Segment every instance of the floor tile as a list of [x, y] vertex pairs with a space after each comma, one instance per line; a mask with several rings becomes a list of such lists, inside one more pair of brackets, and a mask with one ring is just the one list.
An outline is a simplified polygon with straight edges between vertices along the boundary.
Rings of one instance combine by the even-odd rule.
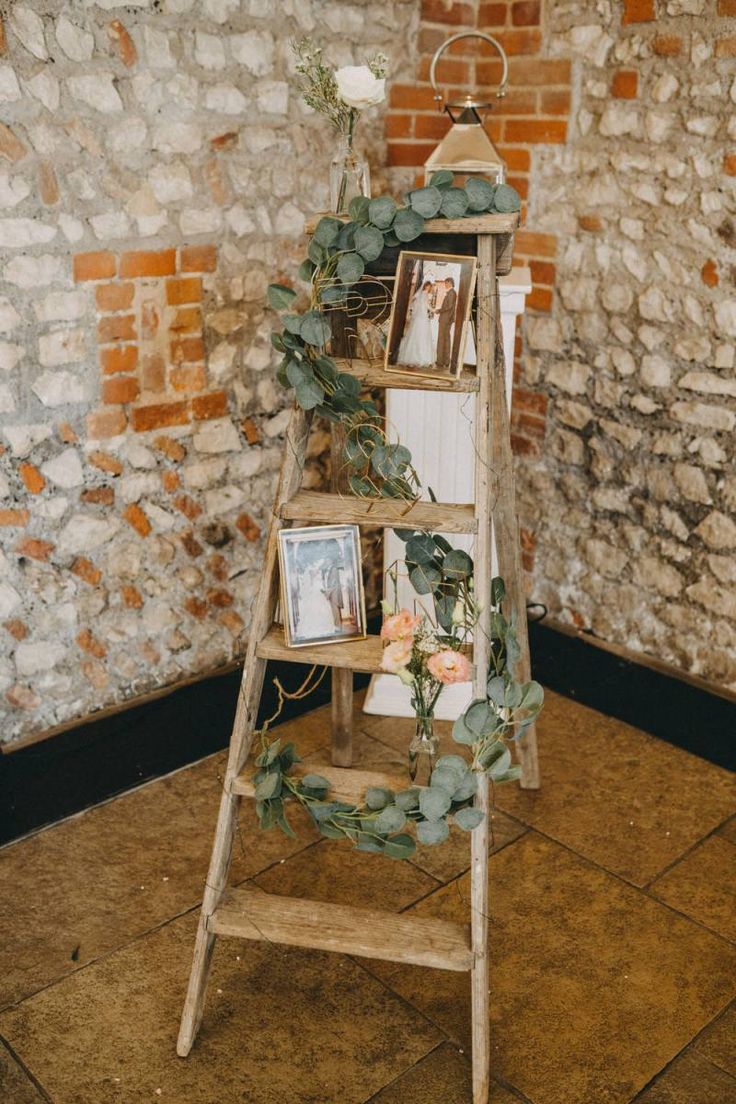
[[6, 1104], [45, 1104], [45, 1099], [0, 1040], [0, 1099]]
[[736, 811], [736, 778], [726, 771], [614, 719], [549, 692], [538, 724], [542, 788], [536, 792], [509, 785], [497, 787], [495, 797], [496, 806], [636, 885], [644, 885]]
[[[445, 1104], [468, 1104], [472, 1095], [471, 1072], [469, 1058], [449, 1042], [441, 1045], [420, 1061], [410, 1070], [370, 1099], [367, 1104]], [[518, 1104], [518, 1098], [494, 1082], [491, 1087], [489, 1104]]]
[[695, 1050], [714, 1064], [736, 1077], [736, 1005], [732, 1005], [727, 1011], [700, 1035], [693, 1045]]
[[728, 939], [736, 942], [736, 845], [715, 833], [700, 844], [649, 887], [653, 895]]
[[430, 1024], [348, 958], [233, 940], [217, 941], [208, 1003], [198, 1040], [186, 1061], [176, 1057], [175, 1042], [186, 984], [196, 917], [187, 915], [0, 1015], [0, 1031], [41, 1081], [56, 1104], [117, 1104], [121, 1101], [168, 1101], [174, 1104], [360, 1104], [413, 1065], [442, 1040]]
[[718, 834], [729, 840], [731, 843], [736, 844], [736, 817], [733, 817], [722, 825], [718, 830]]
[[[225, 758], [219, 754], [0, 850], [0, 884], [9, 888], [0, 895], [0, 1007], [29, 994], [196, 904], [201, 898], [214, 835]], [[257, 825], [253, 802], [242, 802], [241, 831], [234, 848], [233, 881], [243, 879], [316, 840], [319, 834], [303, 815], [297, 841], [290, 840], [276, 829], [263, 834]], [[313, 721], [304, 726], [307, 745], [315, 746], [324, 733], [324, 718], [319, 728]]]
[[[439, 846], [418, 845], [416, 853], [410, 861], [416, 866], [444, 882], [450, 881], [470, 868], [470, 846], [471, 838], [469, 833], [453, 826], [447, 841]], [[490, 854], [494, 853], [516, 839], [527, 830], [525, 826], [496, 810], [492, 815], [491, 826]]]
[[673, 1062], [671, 1066], [646, 1090], [636, 1098], [636, 1104], [733, 1104], [736, 1099], [736, 1080], [695, 1053], [688, 1052]]
[[[533, 831], [506, 847], [490, 860], [492, 1068], [504, 1083], [513, 1084], [537, 1104], [623, 1104], [646, 1085], [736, 994], [736, 948]], [[465, 975], [371, 962], [370, 968], [465, 1047], [469, 1044], [469, 981]], [[462, 921], [469, 916], [469, 878], [465, 876], [416, 905], [416, 912]]]

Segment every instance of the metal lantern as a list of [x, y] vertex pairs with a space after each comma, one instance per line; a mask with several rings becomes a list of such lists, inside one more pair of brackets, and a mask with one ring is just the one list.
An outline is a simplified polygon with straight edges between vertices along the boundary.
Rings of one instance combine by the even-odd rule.
[[480, 101], [470, 94], [459, 102], [448, 103], [436, 84], [436, 67], [443, 52], [456, 41], [466, 38], [480, 38], [490, 43], [499, 53], [502, 63], [502, 77], [495, 95], [499, 99], [505, 95], [508, 73], [508, 63], [506, 54], [500, 43], [488, 33], [470, 31], [456, 34], [447, 39], [435, 52], [430, 67], [430, 79], [440, 110], [446, 112], [451, 118], [453, 125], [425, 163], [425, 184], [433, 173], [441, 169], [448, 169], [458, 177], [482, 176], [496, 183], [505, 183], [506, 166], [484, 127], [481, 113], [491, 111], [493, 104]]

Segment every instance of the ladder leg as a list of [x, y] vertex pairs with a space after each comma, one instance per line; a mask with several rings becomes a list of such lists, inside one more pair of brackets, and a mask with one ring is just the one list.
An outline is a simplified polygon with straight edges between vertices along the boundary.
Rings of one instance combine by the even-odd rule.
[[332, 715], [332, 764], [339, 767], [351, 767], [353, 758], [352, 733], [353, 701], [353, 672], [348, 669], [332, 668]]
[[488, 945], [488, 857], [490, 837], [490, 807], [488, 778], [484, 775], [479, 775], [475, 806], [485, 812], [485, 819], [471, 834], [471, 935], [474, 963], [471, 974], [472, 1062], [473, 1104], [488, 1104], [490, 1085], [490, 1034], [489, 1001], [490, 987]]

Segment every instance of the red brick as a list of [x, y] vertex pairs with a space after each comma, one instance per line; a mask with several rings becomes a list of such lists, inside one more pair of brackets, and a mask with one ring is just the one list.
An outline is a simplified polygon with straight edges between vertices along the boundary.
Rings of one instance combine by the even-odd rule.
[[183, 362], [199, 362], [205, 360], [205, 349], [203, 340], [201, 336], [180, 337], [171, 342], [170, 353], [171, 361], [176, 364], [180, 364]]
[[30, 515], [28, 509], [0, 509], [0, 527], [25, 527], [28, 523]]
[[135, 431], [140, 432], [177, 425], [187, 424], [190, 420], [189, 404], [183, 401], [177, 402], [147, 405], [134, 408], [132, 412], [132, 426]]
[[[444, 85], [451, 84], [471, 84], [471, 66], [469, 61], [451, 58], [443, 54], [437, 68], [437, 73]], [[420, 58], [416, 78], [419, 82], [424, 83], [429, 82], [432, 57], [428, 54]]]
[[624, 26], [636, 23], [653, 21], [656, 17], [654, 0], [624, 0], [624, 11], [622, 17], [622, 25]]
[[6, 53], [7, 47], [6, 35], [5, 34], [3, 17], [0, 14], [0, 55]]
[[176, 253], [174, 249], [160, 251], [133, 251], [124, 253], [121, 258], [120, 273], [122, 277], [134, 278], [139, 277], [156, 277], [174, 275], [176, 268]]
[[246, 513], [242, 513], [236, 520], [235, 524], [238, 529], [247, 541], [256, 542], [260, 537], [261, 531], [259, 526], [250, 515]]
[[519, 253], [529, 257], [545, 257], [552, 258], [556, 257], [557, 241], [555, 236], [551, 234], [521, 230], [515, 236], [515, 243], [516, 249]]
[[167, 304], [172, 305], [199, 302], [202, 298], [202, 282], [200, 278], [194, 277], [187, 277], [183, 278], [167, 280], [166, 288]]
[[616, 98], [631, 99], [636, 98], [638, 90], [638, 72], [634, 70], [619, 70], [614, 73], [611, 86], [611, 95]]
[[124, 345], [114, 349], [100, 349], [100, 364], [106, 376], [110, 376], [117, 372], [135, 372], [138, 362], [138, 351], [135, 345]]
[[550, 288], [538, 287], [533, 287], [531, 292], [526, 299], [526, 305], [527, 309], [549, 312], [552, 306], [552, 291]]
[[181, 269], [183, 273], [213, 273], [217, 265], [217, 245], [182, 245], [180, 253], [181, 261]]
[[540, 451], [538, 443], [527, 438], [519, 434], [511, 433], [511, 440], [512, 450], [515, 455], [524, 456], [538, 456]]
[[119, 405], [134, 402], [138, 397], [141, 390], [136, 376], [114, 376], [116, 377], [104, 380], [102, 386], [102, 401], [107, 404]]
[[729, 58], [736, 57], [736, 36], [729, 36], [716, 40], [715, 45], [715, 56], [719, 58]]
[[409, 114], [389, 114], [385, 117], [384, 128], [385, 135], [387, 139], [394, 138], [410, 138], [414, 136], [414, 116]]
[[213, 149], [217, 151], [222, 151], [234, 148], [237, 144], [239, 135], [237, 131], [229, 131], [210, 139], [210, 144]]
[[16, 684], [7, 691], [5, 695], [6, 699], [13, 707], [30, 710], [36, 708], [40, 703], [40, 698], [28, 687], [21, 684]]
[[4, 627], [9, 634], [15, 639], [19, 641], [25, 639], [29, 633], [28, 627], [19, 619], [12, 619], [4, 622]]
[[107, 672], [103, 664], [99, 660], [92, 658], [93, 659], [83, 660], [80, 664], [80, 669], [88, 681], [97, 689], [101, 690], [107, 686], [109, 679]]
[[541, 114], [546, 115], [569, 115], [571, 104], [571, 95], [569, 91], [564, 89], [553, 89], [551, 90], [543, 90], [540, 94], [539, 109]]
[[[521, 55], [532, 55], [540, 52], [542, 41], [541, 29], [535, 27], [525, 27], [516, 29], [497, 32], [496, 36], [509, 57]], [[481, 57], [498, 57], [498, 53], [489, 43], [481, 42], [478, 48]]]
[[126, 416], [121, 407], [115, 407], [89, 413], [86, 418], [88, 435], [94, 439], [116, 436], [124, 432], [127, 424]]
[[141, 333], [142, 339], [146, 341], [151, 340], [155, 337], [159, 329], [161, 319], [159, 310], [156, 303], [150, 300], [142, 303], [141, 310]]
[[174, 502], [175, 507], [190, 520], [195, 520], [202, 512], [202, 508], [190, 495], [180, 495]]
[[4, 157], [13, 162], [17, 162], [25, 157], [27, 153], [26, 147], [12, 130], [5, 123], [0, 122], [0, 156]]
[[718, 0], [717, 14], [721, 17], [736, 17], [736, 0]]
[[202, 620], [207, 616], [208, 608], [207, 604], [203, 599], [192, 596], [187, 599], [184, 603], [184, 608], [194, 617], [198, 620]]
[[38, 494], [43, 490], [46, 485], [46, 481], [44, 477], [36, 466], [29, 462], [22, 462], [19, 466], [19, 474], [27, 490], [32, 494]]
[[218, 206], [222, 206], [229, 202], [231, 195], [229, 187], [223, 177], [217, 158], [213, 156], [204, 164], [204, 178], [213, 199]]
[[180, 480], [178, 474], [172, 471], [163, 471], [161, 474], [161, 481], [163, 488], [166, 492], [171, 493], [179, 488], [180, 484]]
[[436, 147], [436, 143], [426, 142], [412, 144], [391, 142], [388, 146], [388, 164], [394, 166], [422, 166], [427, 159]]
[[237, 637], [241, 635], [245, 628], [245, 624], [243, 620], [238, 614], [231, 610], [227, 610], [221, 614], [218, 619], [220, 623], [224, 625], [233, 636]]
[[511, 142], [538, 143], [546, 144], [555, 143], [564, 143], [567, 135], [567, 126], [566, 122], [554, 119], [544, 120], [518, 119], [508, 119], [505, 124], [504, 136], [506, 141]]
[[89, 628], [84, 628], [77, 634], [76, 641], [81, 649], [99, 659], [106, 657], [108, 649], [106, 645], [95, 636]]
[[226, 415], [228, 411], [227, 394], [223, 391], [218, 391], [194, 397], [192, 400], [192, 412], [195, 420], [205, 420], [220, 417]]
[[481, 3], [479, 7], [477, 27], [484, 29], [491, 27], [501, 27], [505, 25], [508, 11], [508, 3]]
[[[529, 180], [526, 176], [522, 177], [512, 176], [511, 175], [507, 177], [507, 183], [515, 189], [519, 194], [522, 200], [527, 198], [529, 191]], [[522, 209], [522, 218], [524, 217], [523, 208]]]
[[669, 57], [678, 56], [682, 50], [683, 42], [681, 36], [671, 35], [659, 35], [654, 38], [652, 45], [654, 53], [660, 56]]
[[145, 537], [151, 532], [151, 524], [142, 508], [136, 503], [132, 503], [128, 505], [123, 513], [125, 520], [138, 532], [140, 536]]
[[209, 558], [207, 566], [210, 572], [220, 581], [224, 581], [228, 579], [229, 573], [228, 561], [220, 553], [215, 553]]
[[160, 653], [149, 640], [140, 645], [140, 653], [145, 660], [152, 665], [155, 666], [160, 662]]
[[473, 26], [475, 19], [475, 14], [473, 5], [452, 0], [448, 4], [443, 0], [422, 0], [421, 9], [421, 21], [432, 23], [445, 23], [454, 26]]
[[179, 442], [168, 436], [163, 435], [154, 439], [153, 446], [160, 451], [172, 461], [179, 462], [185, 458], [186, 454], [186, 450]]
[[157, 354], [153, 354], [144, 357], [142, 361], [142, 371], [143, 389], [148, 392], [157, 393], [165, 390], [165, 363], [163, 357]]
[[207, 601], [212, 606], [223, 609], [232, 605], [233, 601], [233, 597], [228, 591], [221, 589], [213, 588], [207, 591]]
[[[571, 61], [564, 59], [548, 59], [521, 57], [511, 57], [509, 61], [509, 79], [512, 87], [525, 86], [540, 86], [569, 85], [571, 78]], [[479, 61], [477, 67], [477, 78], [480, 83], [481, 77], [479, 71], [481, 67], [492, 65], [492, 62], [483, 62]]]
[[59, 187], [52, 163], [48, 161], [44, 161], [40, 163], [38, 170], [39, 194], [44, 205], [49, 206], [55, 205], [59, 199]]
[[169, 381], [173, 390], [180, 393], [189, 393], [203, 390], [207, 383], [206, 370], [203, 364], [181, 364], [171, 369], [169, 375]]
[[499, 151], [510, 171], [525, 172], [529, 171], [531, 164], [531, 156], [529, 150], [522, 148], [500, 147]]
[[535, 260], [531, 260], [529, 265], [533, 282], [539, 284], [553, 285], [556, 273], [556, 266], [552, 263]]
[[177, 333], [199, 333], [202, 329], [202, 314], [200, 306], [189, 306], [178, 309], [174, 317], [169, 326], [170, 331]]
[[90, 453], [88, 457], [89, 462], [100, 470], [115, 476], [122, 474], [124, 469], [122, 463], [115, 457], [108, 453], [97, 450]]
[[724, 158], [723, 168], [725, 173], [732, 176], [736, 175], [736, 153], [728, 153]]
[[61, 422], [58, 428], [59, 438], [65, 443], [74, 443], [78, 441], [78, 436], [72, 427], [68, 422]]
[[137, 50], [126, 28], [117, 18], [108, 25], [108, 34], [113, 43], [120, 58], [124, 65], [129, 68], [135, 65], [137, 61]]
[[82, 491], [80, 495], [80, 500], [85, 503], [97, 505], [112, 505], [114, 501], [114, 491], [112, 487], [103, 486], [101, 487], [88, 488]]
[[135, 315], [129, 314], [127, 315], [115, 315], [102, 318], [98, 323], [97, 337], [100, 344], [109, 344], [120, 341], [132, 341], [136, 340]]
[[88, 559], [84, 557], [77, 557], [72, 564], [70, 570], [88, 584], [92, 586], [98, 585], [102, 578], [102, 572]]
[[196, 558], [202, 554], [203, 548], [201, 544], [195, 538], [191, 530], [180, 535], [181, 542], [184, 549], [191, 558]]
[[54, 544], [46, 541], [29, 537], [22, 540], [15, 546], [14, 551], [20, 555], [38, 560], [42, 562], [48, 562], [49, 557], [54, 548]]
[[701, 270], [701, 278], [704, 284], [709, 287], [716, 287], [719, 283], [719, 277], [716, 263], [713, 259], [709, 259], [703, 266]]
[[124, 310], [130, 307], [133, 301], [135, 287], [133, 283], [121, 283], [111, 283], [98, 285], [95, 290], [97, 308], [101, 311], [113, 311]]
[[587, 214], [579, 216], [578, 222], [581, 229], [590, 232], [598, 232], [604, 227], [601, 218], [597, 215]]
[[259, 427], [252, 418], [248, 417], [242, 421], [241, 428], [246, 437], [249, 445], [259, 444], [262, 439], [261, 433]]
[[121, 594], [124, 605], [128, 608], [135, 609], [139, 609], [143, 607], [144, 601], [140, 591], [134, 586], [130, 585], [126, 585], [121, 588]]
[[434, 99], [434, 94], [431, 87], [418, 87], [412, 84], [403, 84], [395, 83], [390, 86], [389, 99], [391, 108], [418, 110], [437, 110], [437, 103]]
[[74, 280], [79, 281], [95, 281], [109, 278], [115, 275], [116, 269], [116, 259], [112, 253], [105, 251], [76, 254], [73, 259]]
[[541, 21], [541, 5], [540, 0], [521, 0], [512, 4], [512, 23], [516, 26], [526, 26], [539, 25]]
[[513, 392], [513, 406], [515, 409], [524, 410], [542, 417], [546, 415], [548, 404], [548, 396], [539, 392], [534, 392], [524, 388], [516, 387]]

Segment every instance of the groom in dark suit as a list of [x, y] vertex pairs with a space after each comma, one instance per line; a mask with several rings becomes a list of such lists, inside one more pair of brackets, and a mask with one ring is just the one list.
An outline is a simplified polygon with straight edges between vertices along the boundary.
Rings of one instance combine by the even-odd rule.
[[438, 369], [449, 370], [451, 359], [451, 343], [450, 339], [451, 329], [455, 315], [457, 300], [457, 294], [454, 288], [454, 279], [450, 277], [443, 280], [447, 289], [438, 312], [438, 332], [436, 362]]
[[331, 607], [335, 628], [342, 628], [342, 591], [339, 566], [334, 560], [330, 560], [323, 574], [323, 591]]

